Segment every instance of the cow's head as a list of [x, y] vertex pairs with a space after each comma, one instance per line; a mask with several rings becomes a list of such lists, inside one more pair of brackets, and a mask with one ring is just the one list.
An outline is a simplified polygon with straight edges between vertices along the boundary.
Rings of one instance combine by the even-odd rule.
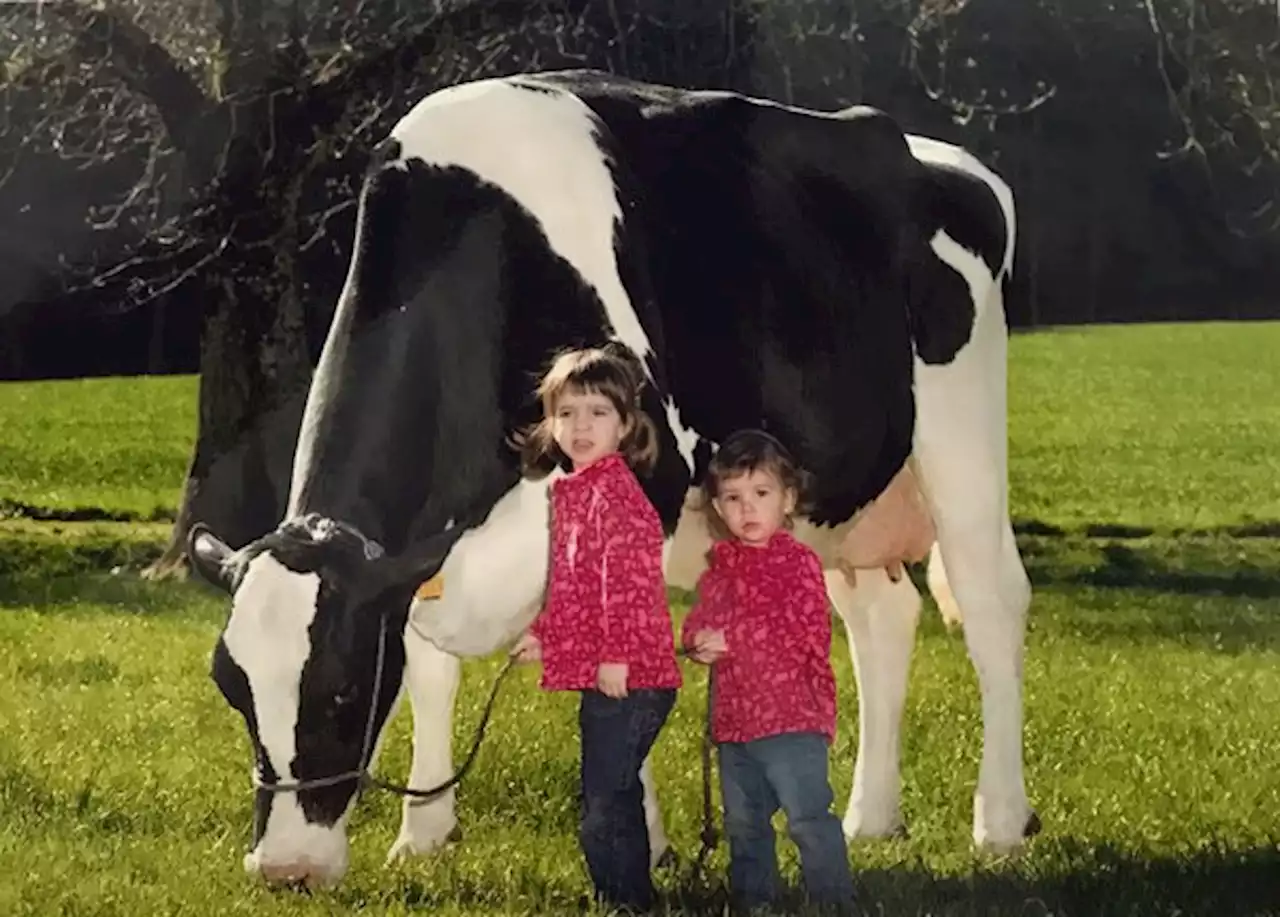
[[461, 527], [452, 528], [394, 559], [350, 526], [313, 514], [282, 524], [277, 530], [234, 553], [202, 524], [192, 527], [187, 547], [194, 567], [205, 579], [232, 594], [232, 610], [213, 654], [212, 676], [223, 696], [244, 718], [254, 751], [256, 792], [253, 847], [244, 865], [272, 882], [332, 883], [342, 877], [348, 861], [345, 825], [361, 775], [372, 766], [379, 739], [400, 690], [404, 661], [402, 637], [409, 598], [416, 584], [437, 570]]
[[[403, 681], [406, 618], [414, 589], [438, 571], [455, 539], [519, 480], [518, 455], [506, 442], [519, 418], [503, 404], [502, 386], [512, 388], [504, 331], [520, 260], [507, 252], [515, 208], [464, 170], [402, 163], [388, 147], [389, 163], [376, 168], [363, 189], [351, 268], [309, 390], [295, 454], [289, 504], [279, 528], [235, 552], [204, 528], [192, 528], [187, 552], [197, 572], [232, 595], [232, 609], [213, 656], [213, 678], [224, 697], [245, 719], [262, 784], [304, 784], [299, 789], [256, 793], [254, 843], [245, 867], [270, 881], [337, 882], [346, 872], [348, 847], [345, 824], [357, 791], [356, 773], [369, 766]], [[319, 787], [312, 781], [344, 778]]]

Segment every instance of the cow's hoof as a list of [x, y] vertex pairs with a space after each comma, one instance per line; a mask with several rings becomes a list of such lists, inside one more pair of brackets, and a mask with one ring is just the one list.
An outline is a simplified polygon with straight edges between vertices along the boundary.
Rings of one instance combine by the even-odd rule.
[[653, 866], [653, 870], [677, 870], [681, 859], [673, 847], [669, 846], [655, 859]]
[[898, 822], [885, 830], [873, 833], [859, 830], [851, 833], [846, 829], [845, 835], [847, 843], [871, 843], [889, 841], [905, 841], [910, 839], [910, 833], [905, 823]]
[[861, 813], [851, 812], [846, 815], [842, 825], [844, 834], [848, 841], [868, 841], [906, 839], [908, 831], [900, 815], [896, 812], [876, 818], [869, 817]]
[[1015, 857], [1024, 849], [1027, 840], [1039, 834], [1043, 829], [1042, 821], [1035, 811], [1031, 809], [1024, 823], [1020, 834], [1007, 840], [998, 840], [989, 836], [979, 843], [978, 847], [981, 853], [996, 857]]
[[453, 844], [461, 842], [463, 838], [461, 826], [456, 823], [442, 833], [436, 832], [412, 836], [402, 832], [388, 853], [386, 860], [388, 864], [398, 860], [416, 856], [426, 856]]

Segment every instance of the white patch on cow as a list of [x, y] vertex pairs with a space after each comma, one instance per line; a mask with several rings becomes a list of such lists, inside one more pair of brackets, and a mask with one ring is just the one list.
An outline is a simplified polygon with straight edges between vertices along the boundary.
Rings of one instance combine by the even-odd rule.
[[[939, 230], [931, 241], [931, 246], [939, 259], [957, 271], [966, 282], [975, 313], [974, 326], [990, 309], [991, 292], [994, 282], [985, 262], [977, 254], [962, 246], [947, 234], [945, 230]], [[934, 367], [917, 360], [915, 365], [917, 372], [922, 368], [946, 369], [955, 366], [955, 362]], [[970, 339], [961, 351], [963, 353], [975, 345], [971, 327]]]
[[[1016, 212], [1012, 190], [1006, 182], [966, 149], [934, 138], [907, 134], [906, 139], [913, 156], [925, 162], [951, 166], [973, 175], [987, 184], [997, 199], [1004, 216], [1007, 236], [1001, 274], [1007, 277], [1012, 276], [1016, 234]], [[977, 301], [980, 306], [986, 304], [984, 295]], [[983, 271], [989, 284], [990, 276], [984, 267]]]
[[282, 781], [293, 780], [291, 765], [296, 755], [295, 733], [300, 692], [299, 677], [312, 649], [309, 632], [315, 613], [320, 584], [319, 576], [292, 572], [270, 555], [263, 553], [249, 563], [236, 597], [223, 637], [227, 651], [245, 675], [251, 688], [259, 738], [270, 764]]
[[550, 483], [563, 473], [558, 471], [539, 481], [521, 480], [496, 503], [483, 523], [463, 534], [452, 548], [440, 572], [444, 591], [438, 599], [414, 602], [409, 615], [414, 632], [446, 652], [460, 656], [483, 656], [511, 644], [538, 613], [544, 592], [549, 563]]
[[673, 396], [668, 396], [664, 404], [667, 423], [676, 441], [677, 449], [684, 460], [687, 467], [691, 474], [694, 467], [693, 454], [699, 440], [699, 435], [683, 422]]
[[[297, 779], [291, 768], [296, 754], [296, 732], [301, 674], [311, 651], [310, 628], [315, 616], [320, 583], [319, 576], [292, 572], [269, 554], [260, 554], [248, 564], [222, 638], [230, 657], [243, 671], [250, 686], [258, 737], [270, 765], [281, 782]], [[308, 875], [327, 881], [336, 881], [347, 870], [347, 842], [342, 825], [329, 827], [308, 823], [294, 793], [276, 794], [260, 842], [244, 861], [247, 869], [271, 876]]]
[[[553, 251], [571, 265], [602, 302], [615, 338], [642, 358], [653, 354], [652, 347], [620, 276], [614, 244], [615, 225], [623, 216], [608, 158], [597, 141], [605, 127], [585, 103], [569, 92], [522, 88], [518, 79], [490, 79], [459, 85], [434, 93], [415, 106], [391, 131], [401, 145], [402, 157], [440, 166], [459, 165], [505, 191], [537, 221]], [[665, 401], [667, 419], [687, 465], [692, 468], [692, 451], [697, 437], [682, 424], [669, 396]]]

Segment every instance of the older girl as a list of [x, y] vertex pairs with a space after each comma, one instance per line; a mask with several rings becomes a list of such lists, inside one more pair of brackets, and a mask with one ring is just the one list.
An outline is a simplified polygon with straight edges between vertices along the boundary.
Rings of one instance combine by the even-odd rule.
[[655, 899], [639, 769], [671, 712], [681, 680], [662, 570], [663, 533], [658, 515], [641, 488], [634, 472], [647, 473], [656, 459], [656, 438], [652, 422], [640, 408], [641, 370], [632, 360], [612, 348], [571, 351], [558, 357], [538, 388], [545, 417], [523, 440], [527, 474], [536, 474], [567, 463], [573, 471], [552, 484], [552, 557], [544, 609], [512, 652], [521, 660], [543, 662], [542, 687], [547, 690], [580, 692], [582, 811], [579, 839], [598, 898], [608, 906], [647, 911]]

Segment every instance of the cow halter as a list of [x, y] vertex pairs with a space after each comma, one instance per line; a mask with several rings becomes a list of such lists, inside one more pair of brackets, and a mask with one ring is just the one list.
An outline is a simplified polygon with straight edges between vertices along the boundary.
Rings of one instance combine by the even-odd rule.
[[472, 746], [461, 768], [446, 781], [427, 789], [417, 789], [391, 782], [375, 776], [369, 771], [374, 743], [375, 726], [380, 698], [387, 642], [387, 617], [383, 613], [379, 618], [379, 638], [369, 710], [358, 767], [332, 776], [295, 781], [268, 782], [262, 779], [260, 768], [254, 768], [253, 783], [257, 790], [273, 794], [289, 792], [295, 793], [320, 789], [353, 780], [357, 781], [357, 792], [371, 786], [409, 798], [422, 805], [438, 797], [459, 783], [470, 770], [484, 738], [499, 688], [515, 664], [515, 658], [509, 657], [493, 682]]

